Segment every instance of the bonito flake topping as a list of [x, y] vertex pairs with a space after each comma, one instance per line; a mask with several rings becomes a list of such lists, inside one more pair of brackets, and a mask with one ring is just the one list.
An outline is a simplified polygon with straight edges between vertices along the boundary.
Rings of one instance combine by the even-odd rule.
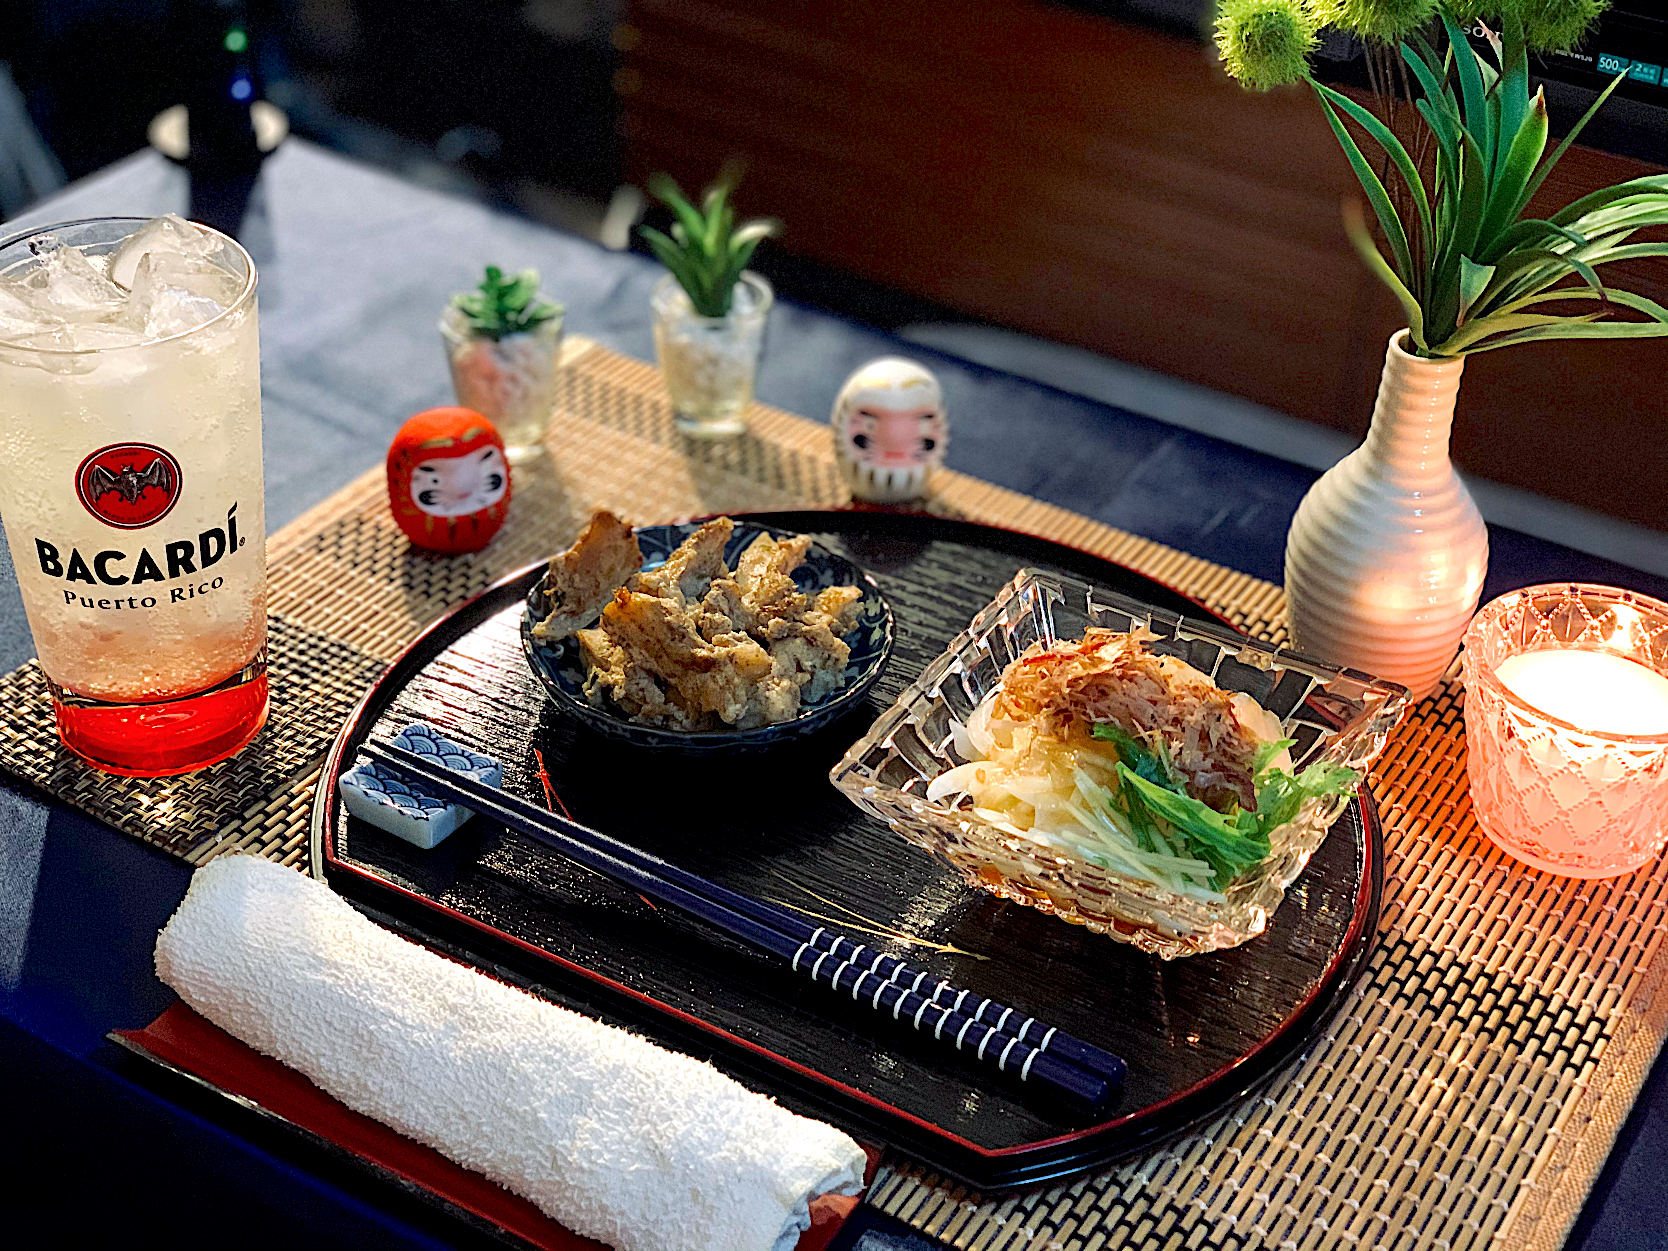
[[1081, 640], [1034, 645], [1005, 669], [1001, 682], [956, 730], [957, 749], [965, 761], [934, 778], [927, 787], [928, 800], [970, 803], [973, 814], [1002, 830], [1070, 852], [1100, 867], [1200, 899], [1215, 900], [1269, 857], [1274, 833], [1295, 819], [1306, 804], [1346, 793], [1360, 778], [1354, 769], [1318, 762], [1295, 774], [1280, 721], [1248, 695], [1221, 690], [1209, 677], [1176, 658], [1154, 654], [1146, 644], [1156, 636], [1142, 627], [1126, 633], [1092, 627]]
[[1143, 627], [1129, 633], [1091, 627], [1081, 641], [1065, 641], [1047, 649], [1036, 643], [1004, 673], [993, 715], [1031, 724], [1041, 733], [1065, 743], [1089, 738], [1093, 725], [1114, 723], [1138, 735], [1155, 734], [1169, 754], [1170, 763], [1193, 796], [1218, 809], [1235, 800], [1244, 808], [1256, 807], [1254, 779], [1257, 750], [1265, 740], [1279, 737], [1277, 722], [1249, 697], [1223, 691], [1206, 675], [1173, 657], [1155, 655], [1144, 645], [1156, 636]]

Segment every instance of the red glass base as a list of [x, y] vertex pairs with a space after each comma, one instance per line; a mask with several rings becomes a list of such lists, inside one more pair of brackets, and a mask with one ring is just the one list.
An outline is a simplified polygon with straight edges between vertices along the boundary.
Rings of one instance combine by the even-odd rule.
[[52, 688], [58, 733], [65, 746], [88, 763], [104, 771], [134, 777], [169, 776], [193, 771], [227, 758], [249, 743], [264, 725], [268, 708], [268, 682], [263, 659], [258, 671], [244, 670], [243, 680], [170, 701], [141, 704], [98, 703], [77, 697], [62, 698], [59, 689]]

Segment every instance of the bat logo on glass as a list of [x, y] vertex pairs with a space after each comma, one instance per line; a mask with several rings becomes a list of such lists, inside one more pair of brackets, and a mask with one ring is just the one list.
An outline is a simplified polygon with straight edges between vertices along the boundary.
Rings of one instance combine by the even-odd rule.
[[171, 512], [180, 494], [182, 474], [178, 460], [163, 448], [143, 443], [127, 443], [104, 446], [86, 457], [78, 467], [75, 480], [78, 498], [87, 511], [106, 525], [120, 529], [140, 529], [151, 525]]

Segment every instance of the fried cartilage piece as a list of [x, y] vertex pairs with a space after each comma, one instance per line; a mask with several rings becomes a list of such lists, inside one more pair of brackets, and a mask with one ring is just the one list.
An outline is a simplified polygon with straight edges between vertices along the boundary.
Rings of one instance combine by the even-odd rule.
[[796, 617], [782, 617], [769, 622], [764, 632], [778, 675], [789, 677], [799, 686], [802, 701], [815, 701], [840, 688], [851, 649], [842, 637], [855, 627], [861, 593], [856, 586], [829, 587], [819, 592], [811, 607]]
[[747, 630], [766, 644], [773, 658], [776, 680], [795, 684], [799, 702], [817, 700], [839, 688], [851, 650], [841, 637], [855, 626], [861, 592], [854, 586], [825, 588], [813, 602], [797, 590], [790, 575], [802, 562], [811, 542], [807, 535], [779, 541], [762, 534], [739, 558], [735, 578], [747, 616]]
[[721, 577], [712, 582], [698, 607], [692, 609], [692, 621], [699, 633], [708, 640], [720, 635], [738, 632], [753, 634], [757, 625], [756, 615], [746, 603], [739, 585], [732, 577]]
[[819, 592], [814, 602], [814, 612], [827, 618], [826, 624], [834, 635], [843, 636], [855, 628], [860, 611], [862, 593], [857, 586], [847, 585], [826, 588]]
[[813, 701], [837, 689], [841, 684], [850, 652], [849, 646], [822, 621], [774, 622], [769, 649], [778, 674], [792, 678], [800, 688], [802, 700]]
[[789, 575], [802, 562], [810, 540], [802, 535], [780, 543], [768, 534], [761, 534], [740, 554], [735, 574], [713, 579], [702, 601], [696, 627], [707, 638], [733, 629], [764, 638], [773, 622], [797, 619], [805, 612], [808, 602]]
[[778, 579], [790, 575], [804, 560], [811, 541], [809, 536], [800, 535], [779, 541], [769, 534], [760, 534], [742, 553], [737, 561], [735, 578], [745, 594], [763, 593]]
[[603, 707], [605, 699], [610, 699], [630, 718], [645, 724], [686, 731], [703, 728], [704, 718], [673, 698], [648, 671], [634, 664], [626, 652], [611, 640], [601, 627], [577, 631], [575, 637], [586, 665], [588, 675], [583, 688], [587, 701], [596, 707]]
[[603, 612], [602, 627], [610, 639], [637, 663], [652, 671], [695, 712], [711, 712], [727, 724], [736, 724], [747, 708], [752, 687], [773, 674], [773, 660], [760, 644], [744, 633], [716, 634], [711, 640], [702, 637], [681, 607], [672, 601], [622, 588]]
[[792, 677], [773, 673], [770, 677], [763, 679], [752, 689], [746, 709], [736, 723], [737, 729], [749, 729], [790, 720], [798, 714], [800, 706], [800, 687]]
[[720, 517], [704, 524], [686, 539], [659, 568], [641, 572], [628, 584], [631, 591], [670, 600], [681, 607], [690, 602], [699, 600], [714, 579], [727, 573], [724, 558], [725, 548], [734, 529], [734, 521], [728, 517]]
[[756, 636], [766, 635], [774, 622], [798, 620], [806, 610], [809, 601], [796, 587], [791, 574], [803, 561], [810, 544], [809, 536], [798, 536], [779, 541], [767, 534], [760, 534], [739, 557], [734, 580], [740, 592], [745, 619], [737, 618], [737, 622]]
[[791, 578], [771, 573], [754, 581], [754, 592], [745, 591], [734, 577], [715, 578], [696, 610], [696, 625], [704, 637], [738, 630], [764, 639], [774, 622], [796, 620], [805, 612], [807, 598], [797, 590]]
[[571, 548], [552, 559], [546, 579], [548, 615], [531, 630], [534, 637], [545, 642], [559, 641], [594, 621], [613, 595], [642, 565], [642, 553], [631, 528], [609, 511], [599, 510]]

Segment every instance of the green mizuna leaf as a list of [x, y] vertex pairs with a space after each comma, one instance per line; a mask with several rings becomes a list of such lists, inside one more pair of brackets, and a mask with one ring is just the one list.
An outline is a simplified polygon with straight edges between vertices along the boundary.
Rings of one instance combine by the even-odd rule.
[[1216, 888], [1222, 891], [1236, 878], [1257, 865], [1270, 853], [1268, 835], [1257, 828], [1242, 829], [1239, 824], [1197, 800], [1153, 782], [1120, 763], [1117, 770], [1125, 798], [1170, 825], [1185, 838], [1188, 851], [1212, 866]]
[[1304, 803], [1309, 800], [1349, 794], [1362, 779], [1361, 771], [1339, 764], [1316, 762], [1295, 775], [1282, 770], [1259, 770], [1256, 778], [1257, 796], [1257, 829], [1266, 838], [1279, 827], [1297, 818]]

